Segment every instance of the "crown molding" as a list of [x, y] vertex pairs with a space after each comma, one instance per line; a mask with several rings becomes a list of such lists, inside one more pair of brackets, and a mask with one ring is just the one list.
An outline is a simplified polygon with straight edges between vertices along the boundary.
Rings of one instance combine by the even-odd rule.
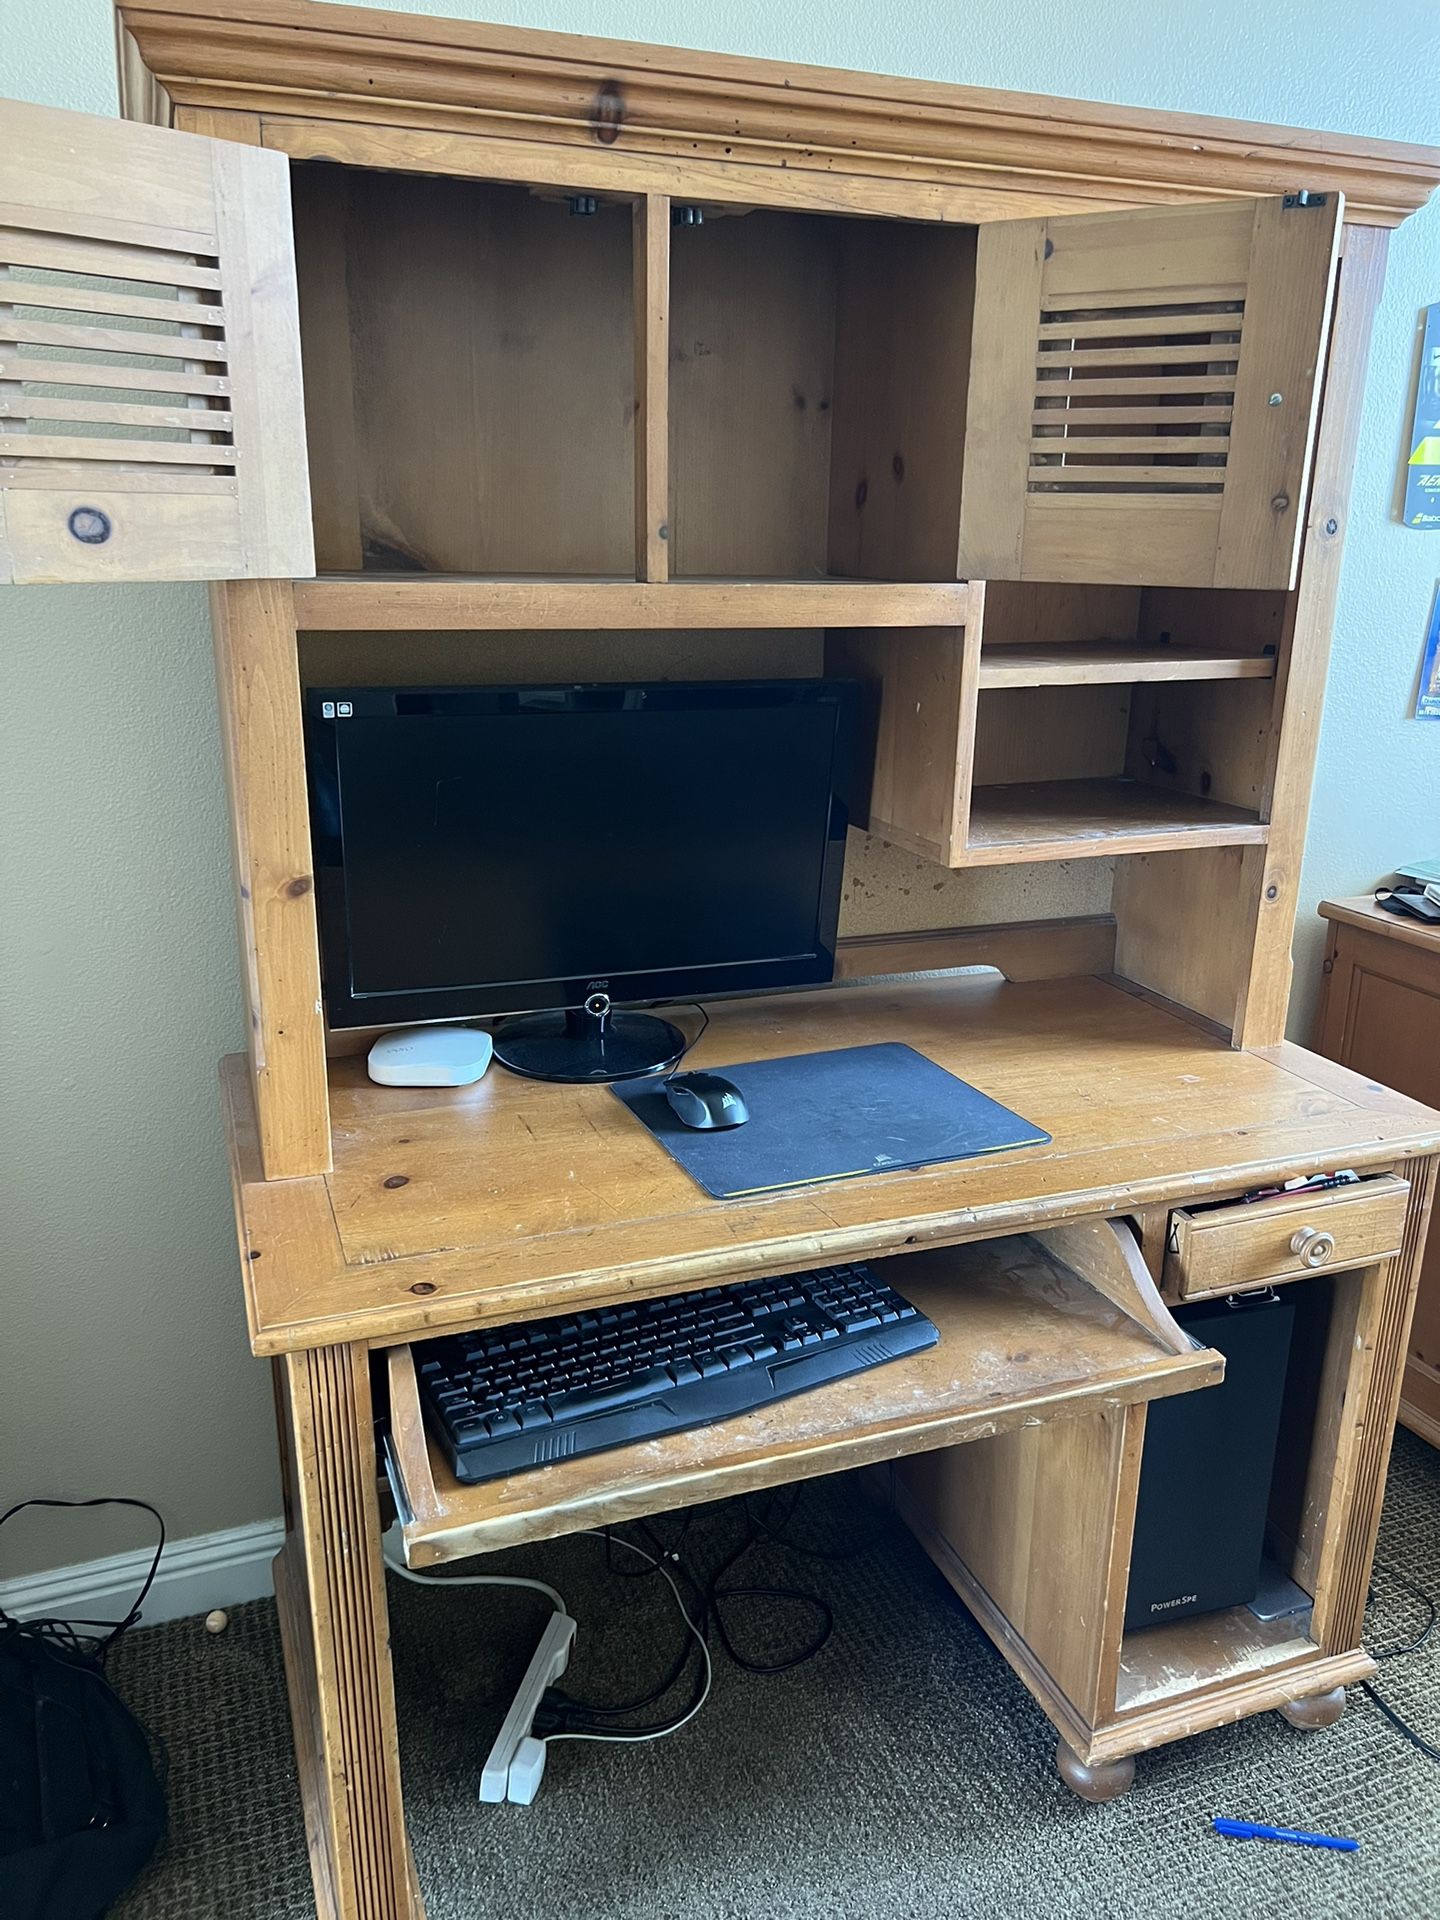
[[[913, 184], [1018, 193], [1033, 208], [1116, 207], [1268, 194], [1304, 187], [1344, 192], [1352, 221], [1391, 227], [1424, 204], [1440, 178], [1440, 150], [1388, 141], [806, 66], [295, 0], [118, 0], [126, 110], [147, 118], [157, 100], [315, 120], [356, 120], [699, 164], [899, 179]], [[154, 88], [138, 88], [133, 52]]]

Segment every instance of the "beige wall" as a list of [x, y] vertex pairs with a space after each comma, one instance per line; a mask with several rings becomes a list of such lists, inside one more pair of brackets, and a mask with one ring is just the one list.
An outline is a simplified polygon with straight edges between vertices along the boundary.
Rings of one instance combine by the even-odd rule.
[[[214, 1079], [215, 1057], [242, 1044], [204, 597], [196, 589], [1, 589], [0, 899], [0, 1505], [29, 1494], [139, 1493], [158, 1502], [177, 1537], [266, 1518], [278, 1509], [265, 1371], [245, 1350]], [[937, 0], [863, 7], [823, 0], [517, 0], [411, 0], [412, 10], [699, 45], [755, 54], [1419, 139], [1434, 135], [1435, 11], [1426, 0], [1316, 0], [1305, 8], [1229, 0], [1030, 0], [961, 10]], [[1310, 910], [1321, 893], [1361, 890], [1405, 853], [1440, 850], [1440, 729], [1409, 722], [1421, 631], [1440, 560], [1440, 538], [1402, 531], [1390, 517], [1421, 304], [1440, 298], [1440, 214], [1427, 212], [1396, 235], [1366, 414], [1298, 946], [1297, 1001], [1308, 1006], [1319, 954]], [[1077, 863], [1064, 875], [947, 877], [908, 857], [869, 848], [849, 873], [852, 925], [916, 925], [1103, 905], [1104, 863]], [[0, 92], [87, 111], [115, 111], [110, 0], [4, 0], [0, 7]], [[0, 1540], [0, 1577], [138, 1544], [138, 1526], [90, 1517], [24, 1522]]]

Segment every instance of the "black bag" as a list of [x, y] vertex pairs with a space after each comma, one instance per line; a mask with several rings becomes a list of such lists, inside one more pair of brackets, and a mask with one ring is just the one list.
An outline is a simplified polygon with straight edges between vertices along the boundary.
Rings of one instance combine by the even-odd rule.
[[[121, 1622], [17, 1622], [0, 1610], [0, 1914], [7, 1920], [98, 1920], [140, 1872], [166, 1831], [166, 1802], [145, 1731], [108, 1684], [103, 1665], [109, 1650], [135, 1620], [155, 1578], [164, 1544], [163, 1521], [154, 1562], [135, 1605]], [[20, 1505], [145, 1505], [141, 1501], [33, 1502]], [[81, 1637], [75, 1626], [108, 1627], [103, 1636]], [[1, 1526], [20, 1506], [0, 1517]]]

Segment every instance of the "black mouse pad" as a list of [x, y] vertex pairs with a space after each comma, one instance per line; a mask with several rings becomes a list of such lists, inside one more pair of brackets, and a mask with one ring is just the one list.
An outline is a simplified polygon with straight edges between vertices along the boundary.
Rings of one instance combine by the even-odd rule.
[[726, 1198], [960, 1159], [1048, 1142], [1052, 1137], [902, 1043], [885, 1043], [712, 1068], [739, 1088], [749, 1110], [749, 1122], [737, 1128], [707, 1131], [684, 1128], [671, 1110], [660, 1078], [617, 1082], [611, 1090], [712, 1197]]

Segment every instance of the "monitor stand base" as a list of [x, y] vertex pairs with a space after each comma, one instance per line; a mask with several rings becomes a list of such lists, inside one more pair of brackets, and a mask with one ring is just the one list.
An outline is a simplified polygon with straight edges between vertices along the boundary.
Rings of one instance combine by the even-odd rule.
[[498, 1064], [521, 1076], [556, 1082], [604, 1084], [663, 1072], [677, 1063], [686, 1049], [685, 1036], [675, 1025], [651, 1014], [613, 1011], [604, 996], [594, 995], [584, 1009], [519, 1015], [504, 1020], [494, 1030], [494, 1058]]

